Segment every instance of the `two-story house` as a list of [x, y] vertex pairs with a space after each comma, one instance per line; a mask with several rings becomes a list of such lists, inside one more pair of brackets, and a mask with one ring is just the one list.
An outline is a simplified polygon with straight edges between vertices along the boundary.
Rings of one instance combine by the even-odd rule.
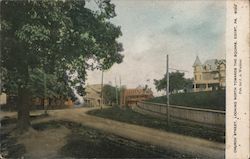
[[205, 91], [210, 91], [214, 90], [223, 89], [225, 88], [226, 68], [226, 62], [224, 59], [220, 60], [216, 59], [211, 59], [206, 61], [202, 64], [198, 56], [197, 56], [195, 61], [193, 65], [194, 73], [194, 79], [193, 83], [194, 87], [194, 92]]
[[121, 91], [121, 95], [120, 102], [122, 106], [131, 106], [135, 105], [139, 102], [147, 99], [153, 98], [153, 93], [151, 89], [136, 88], [134, 89], [123, 89], [125, 90]]
[[100, 106], [101, 104], [101, 95], [102, 85], [100, 84], [94, 84], [92, 85], [88, 85], [85, 87], [85, 91], [86, 93], [84, 97], [83, 96], [84, 102], [84, 104], [90, 106]]

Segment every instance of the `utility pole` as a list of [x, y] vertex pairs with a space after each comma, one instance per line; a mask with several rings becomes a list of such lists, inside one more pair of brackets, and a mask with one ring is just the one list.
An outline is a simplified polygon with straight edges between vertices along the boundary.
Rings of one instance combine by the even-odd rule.
[[101, 110], [103, 106], [103, 71], [102, 69], [102, 73], [101, 84], [101, 100], [100, 105], [101, 103]]
[[[2, 74], [3, 76], [2, 71], [2, 67], [0, 62], [0, 97], [2, 94], [2, 77], [3, 79]], [[1, 58], [1, 52], [0, 54], [0, 60]]]
[[46, 74], [44, 69], [44, 108], [45, 112], [43, 113], [47, 114], [47, 108], [46, 95], [47, 97], [46, 92], [46, 88], [47, 90], [46, 83]]
[[47, 110], [47, 102], [49, 101], [46, 102], [47, 93], [46, 92], [47, 88], [46, 75], [45, 67], [46, 63], [46, 56], [44, 59], [44, 69], [43, 67], [44, 71], [44, 103], [43, 101], [44, 105], [44, 111], [45, 109], [44, 113], [47, 114], [48, 113]]
[[116, 76], [115, 78], [115, 82], [116, 94], [116, 103], [118, 106], [118, 91], [117, 88], [118, 90], [117, 85]]
[[119, 86], [121, 90], [121, 76], [119, 76], [119, 78], [120, 86]]
[[166, 90], [167, 104], [167, 125], [169, 125], [169, 115], [170, 117], [169, 112], [169, 57], [167, 53], [166, 58], [166, 71], [167, 85]]
[[[2, 95], [2, 78], [4, 78], [2, 77], [3, 74], [2, 74], [3, 72], [2, 72], [3, 70], [2, 70], [2, 62], [0, 62], [0, 97]], [[2, 54], [0, 53], [0, 60], [2, 60]], [[0, 44], [0, 46], [3, 46]], [[2, 48], [2, 47], [1, 47]]]
[[121, 92], [122, 94], [121, 83], [121, 76], [119, 76], [120, 85], [119, 90], [119, 96], [120, 96], [119, 100], [120, 108], [122, 103], [122, 101], [121, 103], [122, 97]]

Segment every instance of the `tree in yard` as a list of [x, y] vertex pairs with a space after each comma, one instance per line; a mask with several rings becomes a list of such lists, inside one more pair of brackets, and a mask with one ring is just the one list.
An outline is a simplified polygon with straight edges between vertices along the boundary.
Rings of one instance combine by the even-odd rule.
[[[57, 90], [51, 87], [58, 86], [60, 89], [68, 84], [73, 85], [77, 83], [79, 85], [84, 85], [86, 77], [86, 69], [109, 69], [115, 63], [122, 63], [123, 56], [119, 52], [123, 51], [122, 44], [115, 41], [121, 34], [120, 28], [108, 21], [115, 16], [115, 6], [108, 0], [101, 0], [96, 2], [99, 9], [95, 11], [85, 8], [85, 0], [56, 0], [58, 1], [42, 0], [38, 1], [34, 0], [12, 1], [6, 0], [1, 0], [1, 28], [0, 32], [1, 36], [1, 73], [5, 87], [7, 93], [11, 91], [18, 96], [18, 128], [23, 131], [29, 129], [29, 108], [32, 92], [42, 90], [36, 85], [32, 85], [32, 82], [36, 81], [32, 75], [38, 71], [42, 71], [46, 74], [51, 76], [52, 83], [57, 82], [54, 86], [48, 85], [50, 90]], [[65, 80], [76, 73], [79, 77], [73, 80]], [[68, 75], [65, 71], [69, 71]]]
[[220, 60], [216, 60], [215, 65], [216, 63], [216, 71], [218, 75], [219, 85], [218, 89], [220, 90], [224, 87], [226, 87], [221, 85], [222, 78], [221, 69], [223, 66], [224, 64], [226, 67], [226, 60], [224, 59]]
[[192, 90], [193, 88], [193, 79], [187, 78], [185, 78], [185, 80], [184, 91], [187, 92], [188, 90]]
[[118, 89], [117, 88], [110, 85], [104, 85], [103, 88], [103, 98], [105, 103], [109, 104], [116, 103], [116, 92], [117, 90], [118, 96], [119, 94], [118, 90], [115, 89]]
[[[169, 73], [169, 89], [170, 93], [173, 93], [174, 91], [183, 90], [191, 89], [192, 87], [192, 83], [193, 83], [192, 79], [187, 79], [184, 77], [184, 73], [179, 72], [177, 71], [178, 72], [173, 72]], [[157, 90], [157, 91], [166, 90], [167, 84], [167, 78], [165, 74], [164, 78], [163, 78], [159, 80], [154, 79], [154, 83]]]
[[[55, 74], [50, 74], [46, 73], [41, 69], [35, 68], [37, 69], [30, 70], [30, 82], [28, 87], [32, 95], [32, 97], [37, 97], [44, 100], [46, 99], [48, 100], [48, 104], [51, 105], [52, 101], [57, 101], [55, 100], [63, 101], [68, 98], [74, 98], [72, 89], [70, 87], [67, 83], [67, 79], [64, 79], [64, 81], [60, 81]], [[45, 85], [46, 82], [46, 88], [44, 87]]]

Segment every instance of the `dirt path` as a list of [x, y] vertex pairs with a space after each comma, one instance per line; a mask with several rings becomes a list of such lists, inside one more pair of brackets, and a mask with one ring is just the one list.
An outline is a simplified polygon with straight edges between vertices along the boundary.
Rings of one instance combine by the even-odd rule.
[[225, 158], [224, 151], [225, 145], [221, 143], [213, 142], [202, 139], [180, 135], [159, 130], [145, 127], [136, 125], [129, 124], [112, 120], [102, 118], [89, 115], [86, 114], [87, 111], [94, 108], [80, 108], [80, 109], [60, 110], [50, 112], [50, 113], [54, 119], [64, 119], [82, 123], [84, 125], [111, 133], [127, 138], [135, 140], [140, 142], [147, 143], [160, 146], [164, 148], [176, 150], [182, 152], [201, 155], [205, 157], [214, 158], [218, 159], [221, 158]]
[[65, 139], [68, 134], [70, 134], [70, 130], [66, 128], [62, 127], [54, 129], [49, 129], [44, 131], [40, 131], [30, 130], [19, 138], [18, 143], [25, 145], [26, 152], [25, 157], [26, 158], [30, 158], [30, 159], [34, 158], [41, 159], [47, 159], [60, 158], [60, 156], [58, 156], [58, 152], [62, 146], [66, 145], [66, 139]]
[[94, 108], [78, 108], [76, 109], [72, 109], [60, 110], [48, 111], [51, 117], [42, 119], [43, 120], [37, 120], [33, 122], [35, 123], [52, 120], [68, 120], [80, 123], [84, 125], [114, 134], [123, 137], [138, 141], [144, 143], [148, 143], [153, 145], [157, 145], [167, 149], [172, 149], [181, 152], [192, 154], [199, 154], [200, 156], [204, 156], [204, 158], [214, 158], [218, 159], [221, 158], [225, 158], [224, 151], [225, 145], [221, 143], [213, 142], [202, 139], [180, 135], [159, 130], [145, 127], [136, 125], [129, 124], [112, 120], [102, 118], [89, 115], [86, 114], [86, 112]]

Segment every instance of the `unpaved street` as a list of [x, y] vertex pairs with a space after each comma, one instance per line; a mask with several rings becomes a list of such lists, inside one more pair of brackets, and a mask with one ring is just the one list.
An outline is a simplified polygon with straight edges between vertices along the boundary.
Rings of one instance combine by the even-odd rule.
[[[73, 109], [57, 110], [49, 111], [50, 117], [42, 119], [36, 120], [33, 122], [36, 123], [52, 120], [67, 120], [80, 123], [87, 126], [98, 129], [123, 137], [138, 141], [143, 143], [147, 143], [159, 146], [163, 148], [177, 150], [175, 151], [184, 152], [190, 154], [199, 154], [199, 156], [203, 156], [205, 158], [215, 158], [217, 159], [225, 157], [224, 153], [225, 145], [221, 143], [213, 142], [202, 139], [195, 138], [176, 134], [162, 131], [160, 130], [125, 123], [88, 115], [87, 116], [86, 111], [97, 108], [76, 108], [78, 109]], [[1, 116], [5, 114], [1, 114]]]

